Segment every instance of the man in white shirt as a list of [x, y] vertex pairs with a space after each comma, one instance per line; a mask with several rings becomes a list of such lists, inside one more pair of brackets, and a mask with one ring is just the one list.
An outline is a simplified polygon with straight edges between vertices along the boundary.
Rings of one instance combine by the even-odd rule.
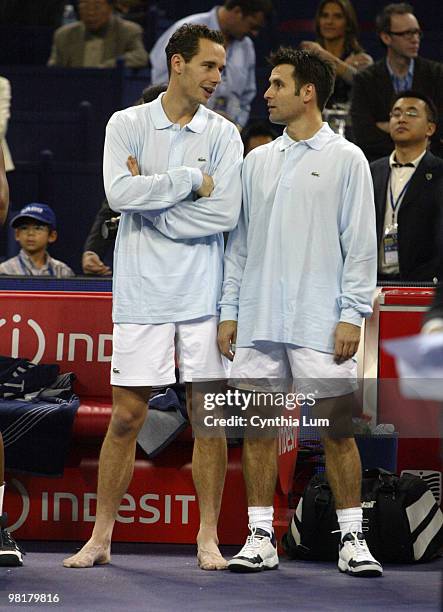
[[256, 37], [265, 24], [266, 17], [272, 10], [272, 0], [226, 0], [223, 6], [216, 6], [207, 12], [190, 15], [176, 22], [161, 35], [150, 52], [151, 74], [152, 85], [167, 82], [167, 67], [164, 50], [169, 39], [175, 30], [185, 23], [202, 24], [212, 29], [221, 31], [225, 38], [225, 45], [227, 56], [226, 67], [222, 76], [222, 81], [215, 96], [208, 102], [208, 107], [222, 113], [243, 128], [248, 121], [251, 104], [256, 94], [256, 78], [255, 74], [256, 62], [254, 45], [252, 39]]
[[[226, 372], [217, 347], [218, 302], [221, 290], [223, 258], [223, 232], [232, 230], [237, 223], [241, 202], [240, 172], [243, 148], [238, 131], [233, 124], [205, 107], [220, 81], [225, 59], [222, 34], [199, 25], [185, 25], [173, 34], [166, 49], [171, 78], [166, 92], [152, 102], [115, 113], [108, 123], [104, 154], [104, 183], [109, 206], [121, 216], [114, 253], [113, 310], [114, 331], [111, 382], [113, 386], [113, 414], [100, 456], [97, 513], [92, 536], [79, 553], [64, 561], [65, 567], [86, 567], [109, 562], [112, 530], [121, 499], [131, 481], [137, 435], [145, 419], [151, 386], [175, 383], [174, 352], [177, 356], [181, 381], [189, 383], [196, 379], [223, 378]], [[203, 569], [222, 569], [227, 566], [218, 549], [217, 526], [226, 462], [226, 441], [219, 439], [196, 439], [194, 446], [193, 475], [200, 506], [200, 529], [197, 539], [199, 565]], [[138, 166], [134, 174], [128, 157]]]
[[419, 282], [432, 282], [438, 275], [439, 266], [437, 242], [443, 204], [443, 160], [435, 156], [428, 150], [430, 139], [435, 132], [437, 121], [437, 111], [432, 100], [421, 92], [409, 90], [396, 95], [392, 104], [389, 123], [390, 135], [395, 146], [390, 156], [379, 159], [371, 164], [371, 172], [373, 177], [377, 224], [378, 252], [378, 276], [380, 280]]
[[[361, 465], [351, 426], [352, 393], [356, 383], [356, 364], [352, 358], [358, 349], [362, 319], [371, 315], [372, 296], [376, 283], [376, 246], [374, 206], [371, 179], [368, 164], [361, 150], [330, 129], [322, 120], [322, 110], [333, 89], [334, 75], [330, 63], [311, 53], [282, 48], [271, 56], [270, 86], [265, 94], [271, 122], [287, 126], [282, 136], [269, 144], [256, 148], [246, 157], [243, 168], [243, 207], [237, 229], [232, 233], [226, 251], [219, 334], [221, 352], [234, 361], [230, 378], [247, 387], [251, 382], [237, 379], [268, 379], [265, 389], [278, 392], [286, 391], [281, 379], [293, 379], [296, 392], [315, 397], [315, 413], [329, 419], [330, 427], [321, 431], [325, 453], [328, 480], [334, 495], [341, 535], [339, 550], [339, 570], [358, 576], [379, 576], [383, 569], [369, 552], [362, 533], [361, 484]], [[248, 502], [250, 534], [244, 547], [229, 563], [229, 569], [238, 572], [253, 572], [279, 567], [273, 526], [273, 498], [277, 474], [277, 453], [276, 436], [266, 438], [251, 434], [244, 439], [243, 463]]]

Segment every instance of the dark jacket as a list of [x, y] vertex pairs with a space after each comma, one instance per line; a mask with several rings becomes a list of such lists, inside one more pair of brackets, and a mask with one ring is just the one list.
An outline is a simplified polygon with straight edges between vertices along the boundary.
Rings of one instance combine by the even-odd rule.
[[83, 248], [83, 252], [90, 251], [95, 252], [102, 260], [108, 252], [114, 249], [115, 239], [105, 239], [102, 235], [102, 227], [104, 222], [119, 215], [111, 210], [106, 199], [105, 198], [95, 218], [92, 226], [87, 237]]
[[[409, 281], [427, 281], [432, 282], [437, 275], [439, 269], [437, 248], [438, 234], [443, 208], [443, 160], [427, 151], [413, 175], [400, 206], [398, 214], [398, 239], [400, 280]], [[372, 163], [370, 167], [374, 186], [378, 248], [381, 244], [385, 214], [388, 184], [390, 173], [389, 158], [385, 157]]]
[[[385, 58], [354, 76], [351, 109], [352, 124], [354, 137], [356, 144], [361, 147], [368, 159], [372, 161], [390, 154], [393, 148], [392, 140], [388, 134], [376, 127], [376, 122], [384, 122], [389, 120], [389, 114], [394, 93], [391, 78], [386, 66]], [[432, 140], [431, 149], [436, 155], [443, 156], [443, 64], [418, 57], [415, 61], [414, 74], [412, 89], [423, 93], [431, 98], [437, 106], [439, 118], [439, 125], [437, 131]]]

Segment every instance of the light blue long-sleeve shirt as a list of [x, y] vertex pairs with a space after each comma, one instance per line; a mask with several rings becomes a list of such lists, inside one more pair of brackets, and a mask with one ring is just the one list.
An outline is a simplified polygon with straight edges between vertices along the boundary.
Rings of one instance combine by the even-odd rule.
[[[243, 127], [248, 121], [251, 103], [256, 94], [255, 59], [255, 51], [253, 43], [249, 36], [239, 40], [232, 40], [227, 48], [226, 66], [222, 76], [222, 80], [208, 104], [208, 108], [227, 113], [234, 121]], [[214, 30], [220, 30], [217, 12], [220, 7], [216, 6], [209, 12], [191, 15], [178, 21], [165, 31], [155, 44], [150, 53], [151, 71], [151, 84], [167, 83], [169, 81], [165, 49], [172, 34], [185, 23], [205, 25]]]
[[[113, 300], [113, 321], [120, 323], [162, 323], [183, 321], [216, 314], [221, 289], [223, 261], [223, 232], [233, 229], [237, 223], [241, 202], [241, 170], [243, 147], [238, 131], [229, 121], [200, 105], [191, 122], [182, 128], [169, 120], [163, 109], [161, 95], [156, 101], [114, 113], [107, 125], [104, 153], [104, 185], [110, 208], [122, 215], [117, 236], [114, 255]], [[202, 183], [202, 172], [213, 177], [215, 188], [209, 198], [199, 198], [195, 192]], [[140, 176], [132, 176], [125, 164], [129, 155], [134, 156], [139, 164]]]
[[271, 143], [254, 149], [245, 160], [242, 173], [243, 191], [243, 205], [238, 226], [230, 236], [225, 257], [225, 272], [221, 303], [221, 320], [238, 320], [237, 347], [252, 346], [255, 341], [270, 341], [306, 347], [325, 352], [334, 352], [334, 331], [339, 320], [361, 326], [362, 317], [370, 317], [373, 292], [376, 286], [377, 254], [373, 189], [368, 163], [360, 149], [335, 133], [325, 124], [310, 140], [295, 142], [286, 133]]

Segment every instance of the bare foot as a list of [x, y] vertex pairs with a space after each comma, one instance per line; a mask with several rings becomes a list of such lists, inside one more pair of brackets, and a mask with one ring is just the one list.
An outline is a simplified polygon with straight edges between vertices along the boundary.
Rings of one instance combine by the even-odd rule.
[[96, 564], [105, 564], [109, 563], [111, 559], [110, 550], [110, 545], [95, 544], [89, 541], [82, 548], [79, 552], [63, 561], [64, 567], [71, 568], [88, 568], [92, 567]]
[[197, 559], [199, 567], [204, 570], [222, 570], [227, 569], [228, 563], [223, 557], [220, 552], [218, 546], [215, 542], [208, 541], [204, 543], [198, 543], [197, 548]]

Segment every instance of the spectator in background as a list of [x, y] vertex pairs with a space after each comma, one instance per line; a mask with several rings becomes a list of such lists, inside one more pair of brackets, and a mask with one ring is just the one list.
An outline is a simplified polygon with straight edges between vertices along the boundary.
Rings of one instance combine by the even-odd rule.
[[278, 135], [266, 121], [253, 121], [243, 130], [241, 135], [244, 146], [244, 157], [255, 148], [273, 141]]
[[63, 26], [54, 33], [53, 44], [50, 58], [48, 62], [48, 66], [111, 68], [115, 66], [118, 59], [122, 59], [127, 67], [134, 68], [141, 68], [146, 66], [148, 59], [148, 55], [144, 47], [142, 38], [143, 32], [140, 26], [129, 21], [124, 20], [113, 14], [113, 0], [80, 0], [78, 5], [80, 21]]
[[[390, 154], [392, 146], [389, 117], [393, 95], [409, 89], [421, 92], [433, 100], [436, 105], [439, 117], [443, 116], [443, 64], [419, 57], [420, 41], [423, 35], [411, 5], [406, 3], [386, 5], [376, 19], [376, 25], [379, 36], [386, 49], [386, 57], [356, 76], [354, 80], [351, 110], [353, 129], [355, 141], [363, 150], [367, 158], [371, 161]], [[431, 146], [434, 153], [441, 156], [443, 152], [442, 135], [442, 121], [431, 142]]]
[[151, 77], [152, 84], [168, 81], [168, 70], [165, 52], [166, 45], [172, 34], [185, 23], [207, 25], [210, 29], [219, 30], [224, 34], [227, 57], [226, 66], [222, 76], [222, 81], [217, 88], [216, 95], [212, 97], [208, 104], [208, 108], [220, 113], [235, 123], [241, 128], [245, 126], [249, 117], [251, 103], [256, 96], [255, 55], [254, 46], [250, 36], [256, 37], [265, 23], [266, 16], [270, 14], [272, 7], [271, 0], [226, 0], [224, 6], [216, 6], [209, 12], [191, 15], [176, 22], [159, 38], [149, 54], [152, 68]]
[[315, 18], [315, 27], [317, 42], [305, 41], [301, 42], [301, 48], [317, 52], [319, 55], [332, 62], [335, 68], [336, 76], [335, 86], [332, 94], [325, 107], [332, 108], [336, 106], [346, 107], [350, 102], [351, 85], [355, 74], [373, 63], [372, 57], [365, 53], [358, 40], [358, 23], [355, 11], [349, 0], [322, 0], [318, 6]]
[[8, 122], [10, 116], [11, 88], [9, 80], [3, 77], [0, 77], [0, 145], [3, 150], [4, 164], [6, 172], [14, 170], [14, 166], [8, 146], [5, 138], [7, 130]]
[[[103, 223], [117, 217], [117, 213], [111, 210], [107, 201], [105, 198], [95, 218], [92, 226], [85, 242], [82, 258], [82, 269], [84, 274], [105, 275], [109, 275], [112, 273], [111, 268], [102, 261], [105, 256], [110, 252], [114, 250], [115, 242], [115, 238], [104, 238], [102, 234]], [[135, 104], [141, 104], [150, 102], [154, 100], [163, 92], [167, 89], [167, 84], [149, 87], [143, 90], [141, 98]]]
[[437, 113], [434, 102], [422, 94], [412, 91], [404, 91], [396, 96], [390, 113], [389, 130], [396, 149], [389, 156], [371, 163], [376, 210], [378, 245], [379, 249], [378, 268], [379, 279], [410, 281], [425, 281], [432, 282], [438, 271], [437, 234], [443, 208], [443, 160], [426, 151], [430, 140], [436, 129]]
[[113, 218], [117, 217], [117, 213], [110, 209], [107, 199], [104, 199], [91, 227], [85, 242], [82, 257], [82, 269], [84, 274], [88, 274], [104, 276], [112, 274], [111, 267], [105, 264], [103, 260], [110, 251], [114, 249], [115, 243], [115, 238], [105, 238], [102, 233], [102, 229], [105, 222], [109, 221]]
[[12, 219], [10, 224], [15, 230], [15, 237], [21, 248], [19, 255], [0, 264], [0, 274], [13, 275], [67, 277], [75, 275], [73, 271], [64, 263], [51, 257], [47, 250], [48, 245], [57, 241], [56, 218], [52, 209], [47, 204], [33, 203], [27, 205]]

